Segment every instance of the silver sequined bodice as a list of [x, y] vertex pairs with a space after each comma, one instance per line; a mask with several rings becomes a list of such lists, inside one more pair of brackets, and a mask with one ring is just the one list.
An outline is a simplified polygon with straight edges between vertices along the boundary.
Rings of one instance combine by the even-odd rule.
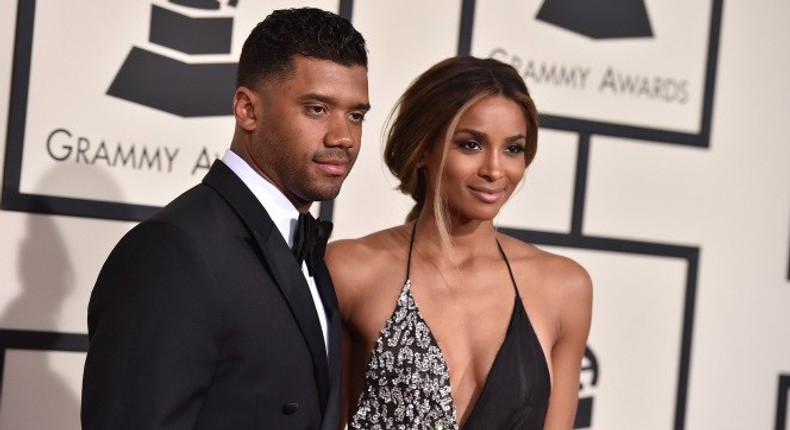
[[[410, 270], [415, 228], [410, 242], [405, 281], [392, 314], [379, 334], [363, 377], [363, 388], [349, 426], [350, 430], [459, 430], [456, 410], [453, 402], [448, 367], [444, 356], [417, 306], [411, 291]], [[510, 265], [502, 248], [497, 240], [497, 245], [511, 279], [515, 297], [509, 324], [503, 341], [492, 364], [477, 400], [467, 415], [463, 430], [539, 430], [543, 428], [551, 387], [550, 375], [543, 350], [522, 303]]]
[[376, 342], [364, 378], [364, 387], [357, 406], [357, 411], [349, 424], [349, 429], [383, 430], [396, 429], [458, 430], [455, 407], [453, 402], [447, 364], [443, 355], [417, 307], [411, 292], [411, 281], [407, 280], [401, 291], [393, 314], [387, 321]]

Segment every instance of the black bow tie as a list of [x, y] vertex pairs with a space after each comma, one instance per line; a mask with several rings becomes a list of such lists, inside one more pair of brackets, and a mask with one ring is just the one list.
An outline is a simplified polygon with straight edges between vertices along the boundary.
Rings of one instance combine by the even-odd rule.
[[301, 265], [302, 261], [306, 262], [311, 277], [314, 272], [315, 262], [323, 258], [328, 238], [332, 229], [332, 223], [317, 220], [308, 212], [299, 215], [294, 236], [294, 243], [292, 249], [298, 264]]

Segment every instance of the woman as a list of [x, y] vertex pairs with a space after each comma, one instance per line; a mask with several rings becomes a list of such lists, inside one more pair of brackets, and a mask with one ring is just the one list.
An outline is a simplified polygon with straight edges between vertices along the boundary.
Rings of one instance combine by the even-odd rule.
[[387, 138], [384, 161], [400, 183], [399, 189], [417, 202], [404, 224], [354, 240], [336, 241], [329, 246], [326, 257], [334, 282], [345, 324], [345, 389], [350, 429], [394, 428], [411, 429], [571, 429], [578, 396], [580, 366], [590, 325], [592, 289], [587, 272], [576, 263], [497, 232], [493, 220], [520, 183], [537, 150], [537, 111], [519, 74], [511, 67], [492, 59], [456, 57], [438, 63], [415, 80], [401, 98]]

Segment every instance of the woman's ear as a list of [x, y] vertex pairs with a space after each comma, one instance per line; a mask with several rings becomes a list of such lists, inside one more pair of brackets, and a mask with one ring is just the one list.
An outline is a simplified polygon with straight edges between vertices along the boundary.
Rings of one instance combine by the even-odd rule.
[[420, 180], [427, 182], [426, 183], [430, 182], [430, 174], [427, 163], [428, 163], [428, 151], [424, 151], [419, 157], [415, 165], [415, 170], [418, 182]]
[[426, 167], [426, 164], [428, 156], [428, 150], [424, 148], [422, 152], [419, 156], [415, 165], [415, 168], [418, 169]]
[[260, 113], [256, 110], [261, 108], [260, 99], [257, 94], [245, 86], [241, 86], [236, 91], [234, 95], [234, 101], [233, 110], [237, 125], [241, 128], [247, 131], [253, 131], [257, 126], [257, 117]]

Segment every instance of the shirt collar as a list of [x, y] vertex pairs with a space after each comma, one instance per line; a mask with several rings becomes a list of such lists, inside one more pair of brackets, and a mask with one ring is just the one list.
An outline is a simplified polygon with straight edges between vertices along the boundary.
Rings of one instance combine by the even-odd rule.
[[226, 164], [242, 181], [251, 191], [266, 210], [277, 228], [290, 247], [292, 246], [295, 227], [299, 212], [295, 207], [276, 186], [260, 175], [245, 161], [229, 148], [222, 158], [222, 162]]

